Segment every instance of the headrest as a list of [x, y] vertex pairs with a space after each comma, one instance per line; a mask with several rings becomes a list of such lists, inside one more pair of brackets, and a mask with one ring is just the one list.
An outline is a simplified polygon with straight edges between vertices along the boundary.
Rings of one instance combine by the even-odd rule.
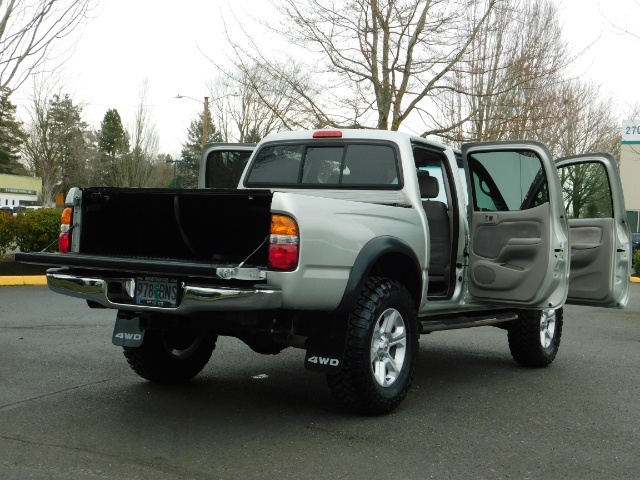
[[417, 173], [420, 192], [422, 198], [434, 198], [438, 196], [439, 192], [439, 187], [438, 180], [434, 177], [430, 176], [429, 172], [422, 170], [418, 170]]

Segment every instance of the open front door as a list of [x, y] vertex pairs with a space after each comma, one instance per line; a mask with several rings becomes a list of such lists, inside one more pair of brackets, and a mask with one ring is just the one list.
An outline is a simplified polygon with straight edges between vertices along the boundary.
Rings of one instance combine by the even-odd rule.
[[623, 307], [627, 302], [632, 259], [630, 241], [630, 230], [627, 222], [622, 189], [618, 169], [614, 160], [610, 155], [598, 153], [563, 158], [556, 161], [570, 229], [570, 279], [567, 303], [613, 307]]
[[473, 143], [461, 146], [470, 200], [469, 205], [470, 243], [468, 249], [469, 273], [469, 292], [474, 300], [486, 303], [515, 305], [531, 308], [554, 308], [563, 305], [567, 294], [568, 256], [568, 229], [556, 167], [548, 149], [541, 143], [525, 141]]

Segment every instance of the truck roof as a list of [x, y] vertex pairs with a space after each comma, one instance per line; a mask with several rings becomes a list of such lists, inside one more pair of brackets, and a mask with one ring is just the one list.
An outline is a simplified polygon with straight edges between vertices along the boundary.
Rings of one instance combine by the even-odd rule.
[[287, 131], [271, 134], [265, 137], [260, 143], [285, 141], [288, 140], [308, 140], [314, 138], [314, 134], [318, 133], [329, 134], [329, 132], [339, 132], [340, 136], [334, 138], [352, 139], [383, 140], [396, 142], [409, 141], [414, 141], [429, 144], [439, 149], [450, 148], [443, 144], [423, 138], [419, 136], [402, 132], [385, 130], [365, 129], [334, 128], [331, 129]]

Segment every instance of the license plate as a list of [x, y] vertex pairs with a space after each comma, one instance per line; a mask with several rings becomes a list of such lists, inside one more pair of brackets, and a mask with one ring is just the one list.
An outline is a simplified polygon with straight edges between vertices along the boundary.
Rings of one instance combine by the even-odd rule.
[[178, 289], [178, 281], [169, 278], [159, 277], [143, 277], [136, 279], [136, 287], [135, 296], [136, 304], [141, 305], [147, 305], [165, 307], [174, 307], [177, 305]]

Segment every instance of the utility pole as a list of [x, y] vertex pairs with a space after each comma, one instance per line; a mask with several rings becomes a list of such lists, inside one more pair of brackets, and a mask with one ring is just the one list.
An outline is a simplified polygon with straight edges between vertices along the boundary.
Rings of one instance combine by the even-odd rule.
[[208, 132], [208, 127], [209, 105], [209, 97], [205, 96], [204, 99], [204, 109], [203, 124], [203, 128], [201, 144], [203, 150], [207, 142]]
[[[191, 97], [178, 94], [175, 98], [179, 99], [183, 98], [187, 98], [194, 101], [204, 104], [203, 129], [202, 133], [201, 146], [203, 150], [207, 142], [208, 135], [209, 121], [209, 97], [204, 97], [204, 102]], [[215, 101], [220, 100], [227, 97], [236, 97], [241, 96], [235, 92], [234, 93], [226, 94], [219, 97], [212, 99]], [[2, 4], [2, 0], [0, 0], [0, 5]]]

